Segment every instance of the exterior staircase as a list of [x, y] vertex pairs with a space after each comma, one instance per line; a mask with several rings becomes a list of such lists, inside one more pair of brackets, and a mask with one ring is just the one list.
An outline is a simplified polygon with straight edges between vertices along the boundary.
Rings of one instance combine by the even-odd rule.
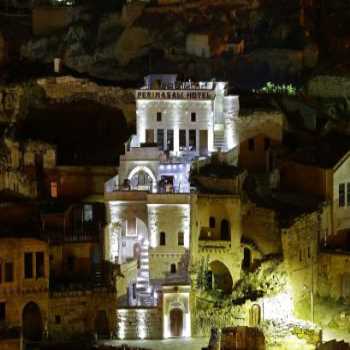
[[141, 247], [140, 258], [140, 268], [138, 272], [136, 284], [137, 306], [153, 306], [154, 302], [153, 301], [153, 290], [150, 285], [149, 274], [149, 243], [147, 240], [143, 240]]
[[214, 147], [217, 152], [220, 148], [220, 150], [224, 151], [225, 147], [225, 139], [224, 130], [217, 130], [215, 131], [214, 132]]

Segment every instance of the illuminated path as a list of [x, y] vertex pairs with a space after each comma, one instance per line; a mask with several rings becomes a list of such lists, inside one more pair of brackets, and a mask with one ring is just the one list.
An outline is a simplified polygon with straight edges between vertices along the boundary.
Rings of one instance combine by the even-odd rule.
[[207, 347], [209, 342], [208, 338], [202, 337], [196, 338], [189, 338], [185, 339], [185, 338], [181, 339], [181, 338], [161, 340], [134, 340], [126, 341], [128, 340], [118, 341], [115, 340], [111, 341], [106, 341], [100, 342], [104, 345], [115, 346], [121, 346], [122, 344], [126, 344], [131, 347], [140, 347], [145, 349], [160, 350], [200, 350], [204, 347]]

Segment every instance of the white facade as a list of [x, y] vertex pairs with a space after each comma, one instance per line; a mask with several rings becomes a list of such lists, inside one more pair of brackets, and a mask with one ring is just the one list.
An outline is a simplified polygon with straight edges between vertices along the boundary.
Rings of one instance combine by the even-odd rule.
[[120, 339], [132, 333], [140, 338], [149, 337], [142, 330], [145, 317], [140, 320], [141, 311], [134, 313], [130, 312], [137, 321], [136, 331], [132, 332], [127, 328], [129, 313], [121, 308], [126, 306], [149, 307], [162, 305], [163, 338], [177, 336], [184, 337], [191, 336], [189, 295], [190, 291], [190, 280], [188, 275], [191, 235], [191, 205], [193, 198], [190, 186], [189, 175], [192, 161], [196, 159], [204, 160], [217, 150], [228, 151], [235, 147], [235, 120], [238, 115], [239, 103], [237, 96], [229, 96], [227, 82], [178, 82], [175, 75], [152, 75], [145, 78], [145, 85], [136, 92], [136, 107], [137, 133], [126, 147], [125, 154], [120, 157], [119, 174], [107, 183], [105, 198], [109, 202], [110, 224], [106, 247], [106, 258], [122, 265], [127, 264], [134, 258], [138, 261], [137, 277], [127, 289], [128, 305], [120, 305], [120, 328], [118, 332]]

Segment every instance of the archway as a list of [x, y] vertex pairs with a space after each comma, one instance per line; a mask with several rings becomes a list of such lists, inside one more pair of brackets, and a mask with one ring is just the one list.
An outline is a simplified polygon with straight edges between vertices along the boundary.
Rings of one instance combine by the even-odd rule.
[[231, 240], [230, 229], [230, 224], [228, 220], [224, 219], [221, 222], [221, 240], [229, 241]]
[[43, 329], [43, 324], [40, 309], [37, 304], [33, 302], [28, 302], [23, 309], [22, 316], [22, 323], [23, 339], [31, 341], [39, 341], [42, 339]]
[[107, 314], [105, 310], [99, 310], [97, 313], [95, 320], [95, 330], [98, 336], [98, 338], [109, 338], [110, 334], [109, 329], [108, 319]]
[[260, 305], [256, 304], [253, 304], [250, 310], [249, 315], [249, 324], [251, 327], [255, 327], [259, 325], [261, 321], [261, 309]]
[[232, 292], [233, 282], [232, 277], [229, 270], [224, 264], [217, 260], [210, 263], [209, 266], [212, 273], [213, 284], [213, 288], [216, 289], [223, 290], [221, 291], [225, 294], [229, 294]]
[[179, 308], [175, 308], [170, 311], [170, 326], [171, 336], [174, 337], [178, 337], [182, 336], [183, 326], [183, 311]]
[[157, 182], [155, 177], [153, 173], [148, 167], [144, 166], [137, 166], [129, 173], [128, 178], [129, 182], [130, 180], [130, 185], [132, 190], [152, 191], [155, 191], [156, 186]]

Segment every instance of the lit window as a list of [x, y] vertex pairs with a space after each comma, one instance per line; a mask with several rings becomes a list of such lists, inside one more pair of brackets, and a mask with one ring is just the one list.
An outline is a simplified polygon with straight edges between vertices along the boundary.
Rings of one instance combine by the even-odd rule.
[[157, 129], [157, 144], [159, 148], [159, 149], [163, 150], [164, 148], [164, 129]]
[[178, 232], [178, 246], [184, 246], [184, 232]]
[[195, 151], [196, 149], [196, 130], [189, 130], [189, 148], [191, 151]]
[[248, 142], [248, 147], [249, 151], [254, 151], [255, 149], [255, 140], [253, 139], [249, 139]]
[[58, 191], [57, 182], [54, 182], [54, 181], [50, 183], [50, 194], [52, 198], [57, 198], [58, 196]]
[[180, 129], [179, 132], [179, 147], [180, 151], [182, 151], [186, 150], [186, 130], [182, 129]]
[[342, 183], [340, 184], [339, 185], [339, 207], [344, 207], [345, 205], [345, 185], [346, 184]]
[[162, 120], [162, 113], [161, 112], [157, 112], [157, 122], [161, 122]]
[[193, 112], [191, 114], [191, 122], [196, 122], [196, 114], [197, 113]]
[[84, 205], [83, 212], [84, 218], [83, 216], [84, 222], [92, 222], [93, 220], [93, 209], [92, 205], [88, 204], [86, 205]]

